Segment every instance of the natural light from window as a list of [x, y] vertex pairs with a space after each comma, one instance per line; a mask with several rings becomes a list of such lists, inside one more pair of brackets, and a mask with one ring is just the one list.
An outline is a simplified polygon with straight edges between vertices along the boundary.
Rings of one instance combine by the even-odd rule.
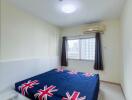
[[83, 39], [69, 39], [68, 42], [68, 59], [72, 59], [87, 60], [94, 60], [95, 58], [95, 38], [85, 38]]

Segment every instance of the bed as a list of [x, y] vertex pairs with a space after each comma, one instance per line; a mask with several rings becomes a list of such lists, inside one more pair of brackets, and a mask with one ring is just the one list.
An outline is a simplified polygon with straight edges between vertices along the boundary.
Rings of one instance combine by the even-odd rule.
[[61, 68], [57, 68], [59, 69], [54, 69], [45, 73], [38, 75], [22, 81], [15, 83], [15, 90], [21, 94], [27, 97], [32, 100], [96, 100], [98, 99], [99, 87], [100, 85], [99, 80], [99, 76], [98, 74], [88, 73], [90, 72], [85, 73], [73, 71], [65, 70]]

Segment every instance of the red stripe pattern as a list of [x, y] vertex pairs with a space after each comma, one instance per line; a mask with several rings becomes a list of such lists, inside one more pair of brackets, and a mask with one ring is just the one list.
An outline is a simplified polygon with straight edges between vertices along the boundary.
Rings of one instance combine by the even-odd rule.
[[79, 98], [80, 92], [74, 91], [72, 95], [70, 95], [68, 91], [66, 94], [66, 97], [63, 97], [62, 100], [86, 100], [86, 96], [82, 97]]
[[85, 77], [89, 77], [94, 76], [94, 74], [90, 72], [87, 72], [83, 74]]
[[21, 92], [23, 96], [24, 95], [27, 93], [28, 95], [28, 90], [30, 87], [30, 89], [34, 87], [34, 85], [38, 85], [38, 83], [39, 85], [38, 80], [34, 80], [34, 81], [29, 80], [27, 83], [25, 83], [18, 87], [18, 88]]
[[74, 75], [72, 74], [77, 74], [78, 72], [73, 70], [71, 71], [70, 71], [67, 73]]
[[43, 90], [41, 89], [37, 91], [39, 92], [34, 95], [36, 99], [37, 97], [38, 99], [39, 100], [49, 100], [46, 98], [51, 97], [53, 96], [53, 94], [52, 92], [54, 92], [58, 91], [58, 89], [54, 89], [57, 87], [52, 85], [48, 87], [47, 88], [47, 84], [46, 87], [45, 85]]
[[61, 67], [59, 68], [58, 69], [57, 67], [56, 72], [63, 72], [65, 70]]

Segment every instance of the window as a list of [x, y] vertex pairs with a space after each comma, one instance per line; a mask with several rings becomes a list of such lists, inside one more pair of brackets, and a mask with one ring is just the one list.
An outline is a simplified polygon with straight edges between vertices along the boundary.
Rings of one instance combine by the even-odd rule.
[[83, 39], [69, 39], [68, 42], [68, 59], [74, 59], [89, 60], [94, 60], [95, 58], [95, 38], [85, 38]]
[[79, 44], [79, 40], [68, 40], [68, 58], [71, 59], [79, 59], [80, 57], [80, 53], [79, 55], [80, 50], [78, 49], [80, 49]]

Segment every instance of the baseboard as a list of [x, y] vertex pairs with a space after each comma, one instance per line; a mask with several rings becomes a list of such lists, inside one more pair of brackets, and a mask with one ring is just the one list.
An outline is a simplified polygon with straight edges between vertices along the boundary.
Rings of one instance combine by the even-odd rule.
[[108, 81], [100, 80], [102, 82], [112, 84], [116, 85], [120, 85], [121, 87], [121, 84], [119, 83], [112, 82]]
[[126, 100], [126, 96], [124, 91], [122, 85], [120, 85], [123, 95], [125, 99]]

